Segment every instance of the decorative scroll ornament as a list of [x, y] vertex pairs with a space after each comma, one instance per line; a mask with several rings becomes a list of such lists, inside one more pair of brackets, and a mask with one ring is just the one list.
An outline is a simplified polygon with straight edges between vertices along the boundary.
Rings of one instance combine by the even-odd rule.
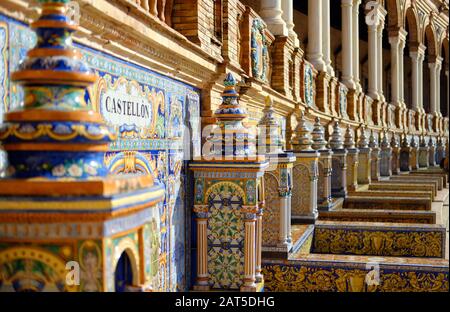
[[365, 130], [366, 132], [366, 127], [364, 126], [362, 126], [361, 130], [361, 134], [358, 143], [358, 147], [361, 148], [368, 148], [369, 146], [369, 142], [366, 136]]
[[314, 127], [312, 133], [312, 139], [313, 141], [312, 148], [316, 150], [325, 150], [326, 148], [327, 143], [325, 139], [325, 134], [324, 127], [321, 125], [319, 117], [316, 117]]
[[371, 130], [371, 133], [369, 139], [369, 147], [374, 148], [378, 148], [378, 140], [375, 138], [373, 130]]
[[344, 147], [348, 149], [352, 149], [355, 148], [354, 134], [352, 128], [348, 124], [345, 135]]
[[0, 129], [0, 139], [8, 155], [9, 166], [8, 173], [11, 178], [45, 178], [52, 179], [71, 178], [81, 180], [88, 178], [105, 176], [109, 173], [103, 163], [104, 152], [108, 150], [110, 143], [117, 138], [111, 128], [106, 126], [100, 114], [94, 111], [90, 104], [85, 101], [86, 90], [97, 78], [83, 60], [80, 52], [73, 47], [72, 35], [78, 28], [70, 19], [68, 9], [69, 0], [41, 0], [42, 12], [38, 20], [31, 24], [38, 38], [36, 46], [27, 53], [27, 58], [21, 63], [17, 72], [12, 73], [11, 79], [23, 86], [25, 95], [23, 106], [11, 111], [5, 115], [6, 122]]
[[213, 147], [209, 156], [213, 156], [222, 157], [226, 156], [231, 157], [246, 157], [256, 155], [256, 140], [255, 135], [251, 134], [247, 128], [242, 124], [242, 120], [246, 118], [247, 114], [246, 110], [241, 107], [238, 100], [239, 95], [236, 90], [237, 82], [231, 73], [228, 73], [224, 81], [225, 89], [222, 95], [222, 103], [215, 112], [215, 116], [217, 120], [217, 127], [212, 135], [207, 140]]
[[308, 127], [307, 127], [305, 118], [303, 112], [300, 112], [298, 120], [298, 124], [294, 132], [295, 134], [293, 141], [292, 139], [292, 144], [294, 148], [294, 150], [299, 151], [311, 151], [313, 150], [311, 146], [312, 146], [313, 142], [311, 138], [311, 133]]
[[336, 121], [333, 128], [333, 132], [331, 136], [331, 140], [329, 142], [330, 147], [333, 149], [343, 149], [344, 147], [344, 145], [342, 139], [342, 132], [338, 121]]
[[274, 115], [273, 102], [270, 96], [267, 96], [265, 100], [265, 107], [263, 111], [264, 115], [258, 124], [259, 130], [259, 143], [263, 148], [264, 153], [283, 153], [283, 141], [279, 129], [279, 124]]

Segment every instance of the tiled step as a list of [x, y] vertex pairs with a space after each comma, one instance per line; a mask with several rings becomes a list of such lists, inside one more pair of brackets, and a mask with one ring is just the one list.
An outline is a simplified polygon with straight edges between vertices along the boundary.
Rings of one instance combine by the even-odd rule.
[[401, 190], [397, 191], [379, 190], [370, 190], [364, 191], [359, 190], [355, 191], [351, 191], [347, 194], [350, 196], [356, 196], [379, 197], [386, 197], [405, 198], [409, 198], [413, 197], [418, 198], [424, 198], [428, 199], [432, 201], [434, 197], [431, 191], [405, 191]]
[[432, 195], [432, 200], [434, 200], [436, 195], [437, 195], [437, 188], [435, 188], [433, 184], [422, 184], [418, 185], [412, 184], [405, 184], [387, 183], [383, 183], [375, 182], [377, 183], [372, 183], [368, 186], [368, 190], [377, 191], [426, 191], [431, 193]]
[[447, 173], [441, 169], [442, 170], [428, 170], [426, 169], [422, 170], [418, 169], [420, 170], [410, 172], [410, 175], [427, 176], [432, 176], [441, 177], [443, 180], [444, 186], [447, 185], [448, 181]]
[[427, 175], [420, 175], [422, 176], [407, 174], [402, 174], [400, 175], [394, 175], [390, 177], [389, 181], [400, 181], [404, 182], [409, 183], [412, 181], [421, 182], [421, 183], [431, 181], [436, 181], [438, 184], [438, 190], [442, 190], [444, 186], [443, 179], [442, 177], [431, 176]]
[[400, 224], [390, 223], [356, 222], [346, 223], [340, 222], [320, 221], [315, 224], [314, 229], [313, 240], [310, 252], [316, 254], [338, 254], [342, 255], [396, 257], [445, 258], [446, 227], [441, 225], [419, 224]]
[[433, 188], [435, 195], [437, 195], [438, 191], [438, 181], [434, 181], [429, 180], [429, 181], [406, 180], [402, 180], [388, 179], [390, 180], [382, 181], [372, 181], [371, 186], [373, 185], [377, 187], [381, 187], [385, 185], [387, 185], [387, 187], [394, 187], [394, 185], [401, 187], [409, 185], [413, 188], [415, 187], [428, 186]]
[[396, 210], [374, 209], [341, 209], [339, 210], [319, 212], [319, 220], [327, 221], [364, 222], [379, 222], [402, 223], [434, 224], [436, 223], [436, 213], [432, 211], [408, 210]]
[[357, 196], [353, 195], [346, 198], [344, 204], [344, 209], [348, 208], [355, 209], [377, 209], [400, 210], [423, 210], [430, 211], [432, 202], [430, 199], [417, 197], [389, 197], [377, 196], [379, 197], [371, 196]]

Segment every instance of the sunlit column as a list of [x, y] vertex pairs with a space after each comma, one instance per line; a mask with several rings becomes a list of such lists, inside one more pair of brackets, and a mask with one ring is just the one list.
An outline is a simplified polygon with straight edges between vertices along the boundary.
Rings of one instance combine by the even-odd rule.
[[352, 15], [352, 26], [353, 38], [352, 42], [353, 46], [353, 78], [356, 85], [357, 91], [361, 91], [360, 76], [360, 64], [359, 41], [359, 7], [361, 3], [361, 0], [353, 0]]
[[288, 36], [288, 29], [286, 24], [282, 17], [282, 5], [281, 0], [261, 0], [260, 15], [267, 25], [268, 29], [276, 36], [280, 35], [281, 36]]
[[322, 6], [323, 2], [316, 0], [308, 0], [308, 39], [307, 56], [308, 60], [312, 63], [315, 68], [320, 71], [326, 71], [326, 66], [325, 62], [323, 58], [323, 41], [322, 37], [323, 33], [322, 20]]
[[331, 32], [330, 25], [330, 0], [321, 0], [319, 1], [323, 1], [323, 8], [322, 6], [323, 13], [323, 19], [322, 17], [323, 25], [322, 23], [323, 31], [323, 38], [322, 40], [324, 59], [326, 66], [327, 73], [334, 77], [334, 70], [332, 66], [331, 55], [331, 47], [330, 30]]
[[353, 0], [341, 0], [342, 27], [342, 80], [345, 85], [350, 89], [355, 89], [355, 85], [353, 77], [353, 42], [354, 40], [352, 30]]

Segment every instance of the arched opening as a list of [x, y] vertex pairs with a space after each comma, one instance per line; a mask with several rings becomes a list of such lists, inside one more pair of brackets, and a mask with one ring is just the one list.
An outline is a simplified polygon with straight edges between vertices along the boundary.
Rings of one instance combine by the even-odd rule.
[[133, 278], [134, 274], [131, 260], [126, 250], [121, 255], [117, 263], [114, 275], [115, 283], [115, 292], [126, 292], [128, 289], [128, 287], [133, 285]]
[[425, 57], [423, 64], [423, 107], [426, 113], [430, 114], [431, 110], [431, 87], [430, 83], [431, 81], [429, 64], [435, 61], [436, 55], [436, 43], [434, 32], [431, 25], [428, 25], [425, 30], [425, 42], [427, 47]]

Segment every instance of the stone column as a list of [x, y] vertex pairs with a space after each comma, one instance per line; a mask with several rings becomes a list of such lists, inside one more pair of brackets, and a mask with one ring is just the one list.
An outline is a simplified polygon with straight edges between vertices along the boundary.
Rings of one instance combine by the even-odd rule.
[[282, 2], [282, 8], [283, 14], [282, 12], [282, 17], [286, 24], [288, 35], [289, 37], [293, 39], [295, 46], [298, 47], [299, 45], [299, 40], [297, 35], [295, 31], [294, 30], [295, 25], [293, 21], [293, 0], [281, 0]]
[[378, 85], [378, 50], [377, 45], [378, 47], [377, 32], [377, 25], [368, 24], [368, 51], [369, 65], [368, 72], [369, 70], [368, 79], [368, 94], [371, 98], [375, 100], [379, 100]]
[[440, 102], [439, 104], [440, 92], [440, 82], [439, 84], [440, 76], [440, 72], [442, 65], [442, 58], [438, 57], [437, 56], [435, 62], [429, 64], [430, 74], [430, 113], [436, 116], [439, 116], [440, 106], [439, 108]]
[[282, 13], [283, 13], [281, 4], [282, 0], [261, 0], [260, 15], [267, 25], [268, 29], [276, 36], [288, 36], [288, 29], [286, 24], [282, 17]]
[[398, 105], [401, 103], [400, 96], [401, 98], [400, 91], [400, 76], [399, 61], [400, 63], [399, 55], [400, 37], [397, 35], [389, 37], [389, 42], [391, 46], [391, 88], [392, 96], [391, 96], [393, 104]]
[[382, 42], [384, 26], [384, 16], [382, 16], [383, 18], [381, 19], [377, 29], [377, 41], [378, 39], [377, 48], [377, 54], [378, 64], [377, 62], [378, 67], [377, 80], [378, 78], [377, 85], [378, 91], [381, 101], [384, 102], [385, 100], [383, 88], [383, 74], [384, 70], [383, 53], [383, 49]]
[[293, 150], [294, 154], [297, 158], [293, 168], [293, 176], [292, 209], [292, 221], [296, 223], [305, 224], [314, 224], [318, 217], [317, 200], [317, 195], [318, 163], [319, 153], [311, 148], [312, 143], [310, 131], [306, 125], [306, 121], [302, 112], [298, 120], [298, 125], [294, 133], [295, 135], [292, 141]]
[[425, 46], [421, 44], [417, 47], [411, 49], [410, 56], [412, 60], [412, 109], [418, 112], [423, 112], [423, 85], [422, 81], [423, 73], [423, 62], [425, 50]]
[[353, 77], [353, 41], [354, 41], [352, 29], [353, 25], [352, 21], [353, 11], [353, 0], [341, 0], [342, 22], [342, 82], [350, 89], [355, 89], [355, 83]]
[[352, 42], [353, 46], [353, 67], [352, 65], [353, 71], [353, 78], [356, 86], [356, 90], [360, 92], [362, 91], [360, 81], [360, 64], [359, 41], [359, 7], [361, 3], [361, 0], [353, 0], [352, 15], [352, 28], [353, 38]]
[[372, 129], [371, 134], [369, 140], [369, 146], [372, 150], [371, 157], [371, 179], [376, 181], [380, 180], [379, 159], [380, 161], [380, 151], [378, 143], [378, 141], [375, 137]]
[[259, 283], [263, 281], [262, 268], [262, 238], [263, 220], [263, 216], [264, 204], [260, 203], [260, 206], [256, 215], [256, 256], [255, 275], [255, 279], [256, 283]]
[[330, 139], [329, 144], [333, 152], [332, 161], [332, 193], [333, 197], [347, 197], [347, 151], [344, 147], [342, 139], [342, 133], [338, 122], [336, 121], [333, 128], [333, 132]]
[[330, 48], [331, 50], [330, 29], [330, 0], [317, 0], [319, 1], [323, 1], [322, 6], [323, 16], [322, 20], [323, 22], [322, 27], [323, 42], [322, 40], [323, 50], [323, 54], [327, 72], [330, 76], [334, 76], [335, 74], [334, 70], [332, 66], [331, 57], [331, 53]]
[[404, 50], [406, 43], [407, 33], [402, 27], [399, 31], [400, 44], [399, 45], [399, 70], [400, 90], [400, 101], [403, 107], [404, 105], [405, 107], [405, 98], [404, 71]]
[[361, 129], [360, 137], [358, 143], [359, 153], [358, 176], [358, 184], [370, 184], [371, 180], [371, 154], [372, 150], [369, 146], [369, 143], [367, 139], [365, 131], [366, 131], [364, 125]]
[[358, 176], [359, 154], [359, 149], [355, 145], [353, 130], [348, 124], [345, 136], [344, 146], [347, 152], [347, 189], [350, 191], [356, 191], [358, 184]]
[[424, 100], [423, 89], [424, 84], [423, 77], [423, 64], [425, 57], [425, 52], [421, 53], [420, 54], [420, 49], [419, 51], [419, 108], [422, 113], [424, 112], [424, 108], [423, 101]]
[[437, 62], [436, 73], [436, 114], [437, 116], [441, 116], [440, 106], [441, 102], [441, 94], [440, 89], [441, 85], [440, 81], [441, 77], [442, 64], [443, 58], [441, 57], [437, 57], [436, 64]]
[[323, 38], [322, 40], [323, 32], [323, 26], [322, 6], [323, 2], [318, 0], [308, 0], [308, 39], [307, 54], [307, 58], [315, 68], [319, 71], [326, 72], [326, 64], [324, 60], [323, 53]]

